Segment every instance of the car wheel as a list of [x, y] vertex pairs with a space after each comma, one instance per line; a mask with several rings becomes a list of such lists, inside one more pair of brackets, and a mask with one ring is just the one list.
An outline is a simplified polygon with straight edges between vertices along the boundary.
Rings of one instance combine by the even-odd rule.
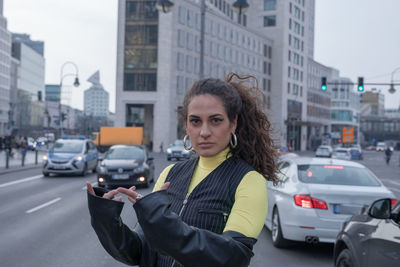
[[284, 239], [281, 228], [279, 214], [278, 209], [275, 207], [273, 211], [272, 221], [271, 234], [273, 245], [278, 248], [282, 248], [288, 246], [289, 243], [288, 240]]
[[49, 173], [47, 172], [43, 172], [43, 176], [48, 177], [49, 177]]
[[338, 257], [336, 261], [335, 267], [353, 267], [355, 266], [352, 255], [351, 254], [350, 250], [346, 248], [347, 249], [342, 250]]

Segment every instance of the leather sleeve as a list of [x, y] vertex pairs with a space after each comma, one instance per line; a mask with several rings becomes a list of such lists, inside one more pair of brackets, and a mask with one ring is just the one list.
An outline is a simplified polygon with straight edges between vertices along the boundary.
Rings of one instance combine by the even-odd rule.
[[137, 201], [133, 206], [135, 210], [140, 224], [147, 240], [152, 248], [175, 259], [176, 261], [185, 266], [198, 267], [210, 266], [217, 267], [227, 266], [231, 267], [233, 266], [237, 267], [248, 266], [253, 255], [252, 248], [257, 239], [247, 237], [237, 232], [231, 231], [224, 232], [223, 234], [217, 234], [207, 230], [192, 227], [183, 222], [179, 216], [169, 210], [170, 200], [166, 191], [162, 190], [148, 195]]
[[135, 227], [135, 231], [131, 231], [122, 221], [120, 216], [124, 203], [122, 202], [106, 199], [101, 196], [108, 190], [96, 187], [94, 188], [96, 195], [87, 192], [89, 210], [91, 217], [91, 224], [95, 231], [102, 245], [109, 254], [115, 259], [128, 265], [137, 265], [145, 267], [155, 266], [155, 252], [151, 249], [144, 236], [143, 232], [139, 226]]

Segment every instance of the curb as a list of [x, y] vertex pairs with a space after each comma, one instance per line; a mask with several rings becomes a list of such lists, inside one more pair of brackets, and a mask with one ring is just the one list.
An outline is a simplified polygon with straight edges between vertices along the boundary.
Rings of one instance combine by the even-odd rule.
[[43, 166], [40, 164], [28, 164], [23, 167], [21, 166], [12, 166], [9, 168], [8, 169], [4, 168], [0, 168], [0, 175], [8, 174], [9, 173], [23, 171], [33, 169], [40, 168]]

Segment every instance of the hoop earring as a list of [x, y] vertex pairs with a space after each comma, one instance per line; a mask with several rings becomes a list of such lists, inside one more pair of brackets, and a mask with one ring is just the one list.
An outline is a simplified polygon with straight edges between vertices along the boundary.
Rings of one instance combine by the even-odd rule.
[[237, 141], [237, 137], [234, 132], [233, 134], [232, 132], [231, 137], [229, 142], [231, 147], [232, 148], [236, 148], [238, 143]]
[[188, 135], [185, 135], [183, 141], [183, 143], [185, 150], [190, 151], [192, 149], [192, 145], [189, 146], [191, 147], [187, 147], [186, 142], [188, 139]]

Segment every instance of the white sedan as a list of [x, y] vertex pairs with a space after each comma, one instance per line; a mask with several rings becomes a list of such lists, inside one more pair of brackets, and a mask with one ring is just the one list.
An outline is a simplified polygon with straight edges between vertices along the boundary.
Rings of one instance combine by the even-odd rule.
[[312, 243], [324, 242], [329, 243], [334, 243], [343, 223], [355, 214], [359, 214], [362, 208], [369, 205], [374, 201], [381, 198], [395, 198], [394, 194], [385, 187], [381, 182], [371, 171], [361, 164], [349, 161], [331, 159], [296, 157], [281, 157], [278, 163], [280, 184], [274, 185], [268, 181], [268, 212], [265, 224], [267, 228], [271, 230], [273, 244], [277, 247], [284, 247], [289, 244], [291, 240]]

